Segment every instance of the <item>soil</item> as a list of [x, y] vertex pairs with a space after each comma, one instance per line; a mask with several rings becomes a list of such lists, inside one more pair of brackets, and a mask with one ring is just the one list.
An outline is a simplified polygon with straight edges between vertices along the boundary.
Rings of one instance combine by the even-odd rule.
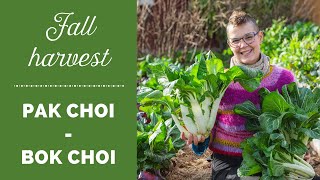
[[[211, 163], [207, 161], [207, 158], [210, 158], [211, 153], [213, 153], [208, 150], [204, 155], [200, 156], [195, 155], [189, 146], [185, 146], [183, 149], [179, 150], [176, 157], [172, 158], [172, 166], [169, 171], [163, 173], [166, 180], [210, 180], [211, 178]], [[307, 162], [308, 162], [314, 167], [316, 174], [320, 175], [320, 157], [318, 156], [317, 156], [316, 152], [309, 148], [309, 150], [305, 158]]]
[[207, 161], [207, 158], [210, 158], [212, 151], [211, 153], [208, 149], [203, 155], [199, 156], [195, 155], [192, 150], [189, 146], [185, 146], [183, 149], [179, 150], [176, 157], [172, 158], [172, 166], [165, 176], [167, 180], [181, 180], [179, 179], [188, 180], [210, 180], [211, 176], [211, 163]]

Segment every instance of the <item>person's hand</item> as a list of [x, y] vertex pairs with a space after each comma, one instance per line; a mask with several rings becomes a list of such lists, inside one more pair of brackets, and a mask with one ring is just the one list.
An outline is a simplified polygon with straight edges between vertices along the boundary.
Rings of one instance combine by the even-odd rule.
[[201, 135], [199, 140], [198, 137], [199, 136], [189, 133], [189, 135], [187, 138], [183, 132], [180, 134], [180, 138], [183, 140], [185, 140], [188, 145], [192, 144], [193, 143], [194, 145], [198, 145], [198, 143], [201, 143], [205, 141], [205, 137], [202, 135]]

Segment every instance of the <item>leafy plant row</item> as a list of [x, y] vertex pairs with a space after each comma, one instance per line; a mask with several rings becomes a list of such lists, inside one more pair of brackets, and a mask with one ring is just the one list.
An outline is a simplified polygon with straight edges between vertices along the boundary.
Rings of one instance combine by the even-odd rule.
[[313, 88], [315, 87], [319, 87], [320, 79], [320, 27], [308, 22], [297, 22], [292, 25], [287, 25], [285, 20], [280, 20], [278, 21], [274, 21], [272, 26], [265, 31], [265, 36], [264, 41], [262, 45], [262, 51], [271, 58], [272, 63], [277, 64], [288, 69], [292, 70], [295, 74], [298, 82], [304, 86]]

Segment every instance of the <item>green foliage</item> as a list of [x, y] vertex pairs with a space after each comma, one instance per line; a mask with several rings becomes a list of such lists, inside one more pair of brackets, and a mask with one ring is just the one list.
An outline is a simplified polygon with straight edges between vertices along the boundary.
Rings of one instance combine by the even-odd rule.
[[244, 160], [238, 173], [243, 176], [249, 176], [261, 172], [264, 179], [275, 179], [293, 177], [304, 179], [312, 178], [314, 174], [313, 168], [306, 162], [299, 157], [306, 153], [307, 149], [307, 142], [315, 138], [320, 138], [320, 97], [319, 88], [315, 88], [312, 92], [309, 88], [298, 88], [295, 82], [282, 87], [282, 96], [278, 91], [270, 92], [265, 89], [261, 89], [259, 94], [263, 94], [261, 106], [261, 110], [259, 110], [249, 101], [235, 106], [234, 112], [247, 118], [251, 128], [256, 131], [253, 137], [249, 138], [242, 143], [243, 155]]
[[[159, 103], [160, 104], [149, 106], [139, 106], [139, 110], [146, 114], [149, 118], [151, 122], [147, 122], [146, 119], [139, 116], [137, 123], [137, 174], [141, 171], [148, 171], [155, 174], [157, 170], [167, 169], [170, 164], [170, 159], [175, 156], [176, 152], [184, 146], [185, 142], [180, 139], [180, 132], [174, 124], [169, 113], [166, 105]], [[156, 76], [154, 72], [156, 72], [158, 67], [166, 67], [173, 66], [172, 59], [168, 58], [156, 58], [148, 55], [144, 59], [137, 61], [137, 91], [138, 89], [137, 99], [138, 105], [142, 99], [149, 99], [162, 97], [162, 91], [163, 87], [158, 83], [158, 76]], [[179, 63], [176, 67], [180, 67]]]
[[294, 72], [298, 82], [305, 86], [313, 88], [319, 86], [320, 80], [320, 30], [319, 26], [317, 26], [309, 22], [297, 22], [292, 25], [286, 25], [286, 20], [277, 20], [279, 21], [274, 21], [272, 26], [266, 30], [265, 34], [264, 41], [261, 47], [263, 52], [271, 58], [272, 63], [274, 63], [291, 70]]
[[137, 174], [141, 171], [148, 171], [154, 173], [158, 170], [168, 168], [170, 164], [170, 159], [175, 156], [176, 152], [184, 146], [185, 142], [179, 138], [180, 132], [172, 122], [172, 119], [167, 119], [165, 122], [160, 116], [155, 113], [154, 112], [151, 116], [152, 121], [148, 124], [141, 121], [137, 121]]
[[162, 90], [162, 88], [157, 79], [156, 73], [152, 72], [157, 70], [155, 69], [159, 66], [177, 68], [182, 68], [186, 65], [180, 63], [176, 60], [170, 58], [164, 57], [159, 58], [155, 57], [150, 56], [152, 55], [148, 55], [143, 58], [137, 61], [137, 86], [140, 87], [147, 87], [149, 88]]
[[[160, 104], [164, 106], [163, 110], [167, 109], [181, 132], [188, 136], [189, 133], [200, 136], [208, 137], [214, 124], [219, 104], [222, 97], [225, 91], [231, 82], [238, 82], [248, 91], [253, 91], [260, 85], [260, 81], [262, 77], [262, 71], [252, 69], [242, 66], [235, 66], [226, 71], [224, 70], [224, 66], [221, 60], [216, 57], [211, 51], [205, 54], [203, 53], [196, 55], [195, 63], [183, 69], [175, 64], [166, 64], [162, 62], [149, 63], [149, 67], [151, 70], [149, 77], [156, 79], [158, 83], [157, 86], [151, 87], [143, 87], [143, 83], [138, 90], [138, 101], [144, 108], [153, 107]], [[180, 125], [182, 121], [186, 128]]]

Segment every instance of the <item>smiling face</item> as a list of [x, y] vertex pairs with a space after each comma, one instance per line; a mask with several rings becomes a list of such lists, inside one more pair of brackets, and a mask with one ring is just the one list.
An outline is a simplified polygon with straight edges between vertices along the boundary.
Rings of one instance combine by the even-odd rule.
[[[263, 37], [263, 33], [260, 31], [258, 32], [257, 28], [253, 23], [249, 22], [237, 26], [231, 25], [227, 26], [228, 43], [233, 53], [235, 58], [241, 63], [250, 65], [255, 63], [259, 60], [261, 51], [260, 50], [260, 44], [262, 43]], [[258, 33], [252, 38], [254, 38], [253, 42], [249, 43], [244, 42], [244, 37], [248, 37], [248, 33], [253, 33], [251, 32]], [[240, 40], [237, 46], [233, 46], [230, 42], [233, 41], [238, 42], [239, 38]]]

